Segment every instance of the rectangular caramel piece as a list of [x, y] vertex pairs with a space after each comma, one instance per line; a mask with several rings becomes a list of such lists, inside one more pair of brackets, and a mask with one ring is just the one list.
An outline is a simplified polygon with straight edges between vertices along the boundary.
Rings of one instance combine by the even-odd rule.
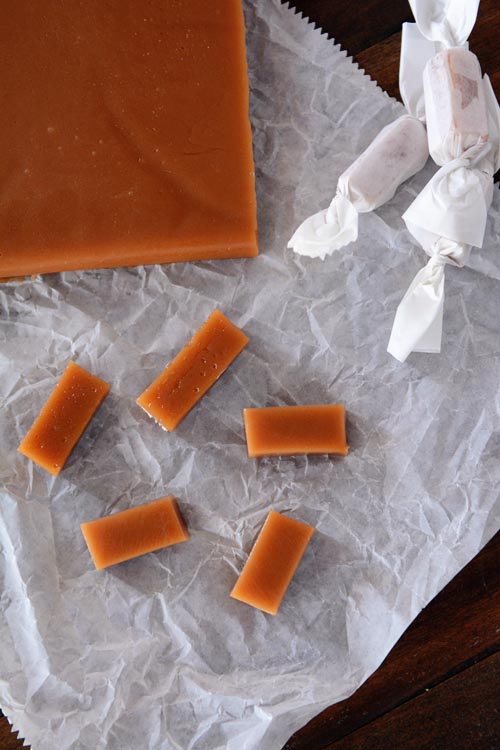
[[54, 475], [59, 474], [74, 447], [96, 411], [109, 391], [109, 384], [71, 361], [66, 368], [35, 421], [17, 449], [23, 454]]
[[165, 429], [170, 431], [174, 429], [189, 411], [223, 373], [248, 342], [248, 337], [216, 308], [205, 322], [186, 345], [137, 400], [138, 404]]
[[326, 453], [344, 455], [348, 454], [348, 446], [346, 440], [346, 426], [345, 407], [341, 404], [330, 404], [326, 405], [312, 405], [254, 408], [244, 408], [244, 419], [248, 453], [249, 457], [255, 457], [306, 454], [322, 454]]
[[256, 212], [244, 22], [241, 0], [184, 0], [175, 3], [162, 0], [86, 0], [82, 2], [3, 0], [0, 69], [2, 73], [2, 100], [0, 122], [0, 278], [66, 270], [216, 258], [252, 256], [257, 255]]
[[189, 533], [174, 496], [167, 496], [117, 513], [81, 524], [81, 529], [94, 562], [96, 569], [102, 569], [115, 564], [189, 539]]
[[308, 544], [315, 530], [313, 526], [271, 510], [260, 532], [244, 568], [231, 593], [232, 597], [273, 615], [277, 614], [280, 604]]

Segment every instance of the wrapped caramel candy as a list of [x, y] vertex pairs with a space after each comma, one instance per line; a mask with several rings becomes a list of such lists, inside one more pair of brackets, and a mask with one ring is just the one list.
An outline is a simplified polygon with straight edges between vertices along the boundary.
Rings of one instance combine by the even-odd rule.
[[392, 198], [400, 184], [422, 168], [429, 157], [424, 124], [415, 117], [404, 115], [385, 127], [368, 147], [340, 177], [337, 186], [337, 192], [328, 209], [318, 212], [306, 220], [297, 230], [288, 244], [297, 254], [323, 258], [358, 238], [358, 214], [376, 209]]
[[358, 158], [338, 179], [336, 194], [328, 208], [317, 213], [305, 220], [296, 231], [287, 245], [300, 255], [324, 258], [335, 251], [356, 240], [358, 235], [358, 215], [376, 209], [391, 199], [401, 184], [423, 168], [429, 155], [425, 125], [425, 113], [422, 78], [423, 66], [436, 52], [435, 44], [419, 37], [416, 42], [420, 53], [414, 57], [414, 44], [406, 44], [406, 36], [411, 35], [411, 28], [403, 29], [403, 40], [400, 67], [400, 89], [407, 113], [385, 127]]
[[[499, 168], [500, 110], [488, 77], [483, 78], [478, 58], [468, 50], [467, 39], [476, 17], [478, 1], [450, 0], [446, 7], [438, 0], [409, 0], [418, 23], [412, 37], [434, 43], [439, 51], [426, 62], [423, 72], [423, 87], [429, 147], [432, 158], [441, 167], [402, 217], [410, 232], [430, 257], [428, 263], [415, 277], [397, 310], [388, 348], [390, 354], [403, 362], [412, 351], [436, 353], [440, 351], [444, 302], [444, 269], [446, 265], [464, 266], [473, 247], [482, 247], [488, 209], [492, 201], [494, 172]], [[417, 46], [413, 56], [418, 57]]]

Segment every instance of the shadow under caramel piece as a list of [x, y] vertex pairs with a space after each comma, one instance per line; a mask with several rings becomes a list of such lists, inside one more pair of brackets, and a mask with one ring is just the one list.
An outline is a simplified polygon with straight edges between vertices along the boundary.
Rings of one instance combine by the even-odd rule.
[[244, 568], [230, 595], [234, 598], [273, 615], [277, 614], [280, 604], [312, 536], [316, 528], [303, 522], [271, 510], [259, 534]]
[[58, 475], [76, 444], [96, 411], [111, 388], [108, 383], [71, 361], [64, 371], [38, 416], [19, 446], [17, 450], [54, 475]]
[[180, 542], [186, 541], [190, 536], [176, 500], [173, 496], [167, 496], [117, 513], [81, 524], [81, 529], [97, 570], [101, 569]]
[[331, 404], [327, 405], [314, 405], [250, 408], [244, 409], [244, 420], [248, 453], [249, 457], [279, 456], [303, 454], [332, 454], [347, 455], [349, 449], [346, 440], [346, 424], [345, 407], [341, 404]]
[[254, 167], [248, 107], [249, 95], [242, 0], [183, 0], [179, 2], [132, 0], [91, 0], [63, 3], [59, 0], [3, 0], [0, 58], [3, 91], [0, 122], [0, 278], [67, 270], [257, 255], [257, 235]]
[[224, 372], [249, 341], [248, 337], [216, 308], [192, 338], [163, 371], [139, 397], [136, 402], [166, 430], [173, 431], [188, 412]]

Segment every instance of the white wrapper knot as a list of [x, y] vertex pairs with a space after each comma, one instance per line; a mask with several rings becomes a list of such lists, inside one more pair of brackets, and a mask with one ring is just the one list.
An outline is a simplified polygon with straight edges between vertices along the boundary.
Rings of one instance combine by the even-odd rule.
[[398, 306], [387, 351], [399, 361], [403, 363], [412, 351], [434, 353], [439, 353], [441, 349], [443, 307], [444, 303], [444, 266], [451, 261], [446, 256], [438, 253], [430, 258], [426, 266], [418, 272], [401, 302]]
[[476, 20], [480, 0], [409, 0], [417, 24], [423, 36], [432, 41], [440, 43], [447, 47], [460, 46], [465, 44], [471, 32]]
[[328, 209], [318, 212], [305, 220], [298, 228], [288, 243], [288, 248], [292, 249], [298, 254], [314, 258], [320, 258], [324, 260], [326, 256], [356, 240], [358, 236], [358, 213], [349, 199], [338, 192], [332, 201]]
[[442, 323], [444, 304], [444, 265], [464, 266], [467, 261], [473, 244], [481, 247], [486, 226], [486, 218], [492, 195], [492, 180], [490, 174], [479, 169], [471, 169], [465, 166], [471, 162], [464, 157], [450, 163], [438, 171], [403, 216], [409, 230], [430, 257], [428, 263], [415, 277], [397, 309], [387, 351], [403, 363], [411, 352], [439, 353], [441, 349]]

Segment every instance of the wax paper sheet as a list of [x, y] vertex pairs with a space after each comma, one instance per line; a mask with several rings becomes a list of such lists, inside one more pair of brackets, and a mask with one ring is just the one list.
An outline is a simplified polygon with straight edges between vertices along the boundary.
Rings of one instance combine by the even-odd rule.
[[[364, 76], [337, 46], [276, 0], [246, 3], [259, 210], [260, 258], [63, 274], [0, 286], [0, 566], [2, 581], [0, 615], [0, 703], [17, 729], [39, 750], [279, 750], [291, 733], [324, 707], [349, 695], [373, 672], [417, 613], [478, 551], [500, 526], [500, 323], [498, 318], [500, 198], [496, 188], [483, 251], [473, 253], [468, 269], [449, 269], [445, 345], [441, 356], [418, 355], [401, 365], [385, 352], [393, 317], [402, 293], [421, 264], [422, 254], [399, 218], [436, 169], [430, 165], [378, 212], [361, 217], [359, 241], [321, 263], [286, 250], [286, 242], [299, 220], [328, 199], [339, 175], [402, 108]], [[164, 433], [135, 404], [135, 398], [217, 305], [250, 335], [250, 345], [173, 434]], [[16, 448], [70, 357], [112, 383], [112, 390], [59, 478], [51, 477], [16, 452]], [[349, 457], [246, 458], [242, 407], [337, 401], [347, 404]], [[192, 533], [191, 541], [103, 571], [94, 571], [78, 523], [169, 493], [177, 495]], [[270, 506], [318, 527], [276, 618], [228, 597]]]

